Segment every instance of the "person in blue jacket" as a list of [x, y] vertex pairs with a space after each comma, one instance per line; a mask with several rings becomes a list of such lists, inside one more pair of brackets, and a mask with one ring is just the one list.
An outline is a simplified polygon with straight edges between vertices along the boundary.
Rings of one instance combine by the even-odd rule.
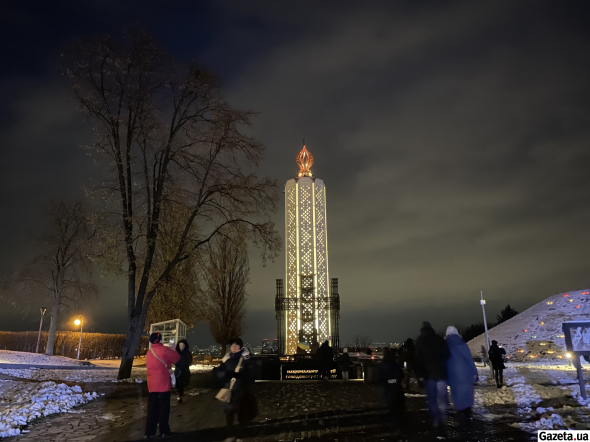
[[458, 411], [463, 413], [467, 417], [471, 417], [471, 412], [474, 402], [474, 384], [478, 379], [477, 370], [469, 349], [467, 345], [463, 340], [454, 326], [449, 326], [446, 331], [446, 340], [448, 348], [450, 352], [450, 357], [447, 361], [448, 381], [451, 391], [451, 395], [454, 408]]

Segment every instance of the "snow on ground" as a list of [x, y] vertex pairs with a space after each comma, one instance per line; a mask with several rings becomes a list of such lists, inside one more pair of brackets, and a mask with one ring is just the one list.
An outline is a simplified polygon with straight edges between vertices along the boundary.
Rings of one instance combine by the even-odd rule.
[[[64, 369], [0, 369], [0, 373], [15, 377], [35, 380], [40, 381], [59, 381], [82, 382], [117, 382], [117, 375], [118, 371], [114, 369], [99, 369], [95, 368], [70, 370]], [[118, 382], [134, 382], [139, 383], [146, 382], [147, 378], [147, 370], [145, 366], [143, 367], [133, 367], [131, 377]], [[190, 367], [192, 373], [200, 373], [212, 370], [212, 366], [198, 364]]]
[[[75, 370], [61, 370], [29, 369], [0, 369], [0, 373], [6, 374], [15, 377], [43, 381], [51, 380], [56, 381], [87, 382], [117, 382], [117, 374], [117, 370], [103, 370], [99, 369]], [[139, 383], [146, 382], [147, 378], [147, 371], [145, 367], [134, 367], [130, 378], [119, 381], [118, 382], [134, 382]], [[191, 366], [191, 373], [196, 373], [209, 371], [213, 368], [210, 366], [197, 365], [199, 366]]]
[[[514, 317], [494, 327], [489, 330], [489, 340], [495, 340], [506, 349], [507, 355], [514, 361], [536, 361], [540, 359], [553, 360], [564, 363], [566, 359], [565, 339], [561, 325], [566, 321], [587, 320], [590, 314], [590, 289], [583, 289], [556, 294], [538, 303]], [[467, 342], [473, 356], [480, 356], [481, 347], [485, 344], [485, 333]]]
[[57, 384], [53, 382], [46, 382], [38, 383], [2, 380], [0, 384], [0, 437], [6, 437], [20, 434], [22, 427], [36, 418], [62, 412], [68, 412], [74, 407], [94, 399], [98, 396], [95, 392], [83, 392], [80, 386], [70, 387], [64, 384]]
[[[489, 368], [478, 367], [479, 382], [475, 390], [475, 403], [474, 412], [484, 419], [492, 421], [501, 419], [527, 431], [534, 432], [540, 429], [590, 429], [590, 400], [581, 399], [578, 382], [576, 378], [577, 374], [571, 366], [554, 363], [530, 363], [510, 364], [504, 371], [504, 388], [497, 389]], [[590, 379], [590, 373], [585, 369], [585, 379]]]
[[0, 364], [16, 364], [39, 365], [68, 366], [74, 366], [81, 365], [82, 361], [77, 360], [61, 356], [48, 356], [44, 354], [38, 354], [34, 353], [0, 350]]
[[[115, 359], [92, 359], [88, 361], [95, 366], [100, 367], [118, 369], [121, 363], [121, 358]], [[146, 356], [141, 356], [139, 357], [135, 357], [133, 363], [133, 367], [145, 367], [146, 361]]]
[[[91, 366], [87, 368], [81, 367], [83, 361], [57, 356], [49, 356], [41, 354], [0, 350], [0, 363], [7, 364], [15, 364], [39, 366], [45, 365], [50, 366], [63, 366], [63, 369], [31, 368], [27, 369], [15, 368], [0, 368], [0, 373], [15, 377], [41, 381], [99, 382], [117, 382], [117, 369], [121, 363], [121, 359], [89, 360]], [[132, 382], [141, 383], [147, 381], [147, 370], [145, 364], [145, 356], [135, 358], [131, 378], [123, 380], [118, 382]], [[190, 367], [192, 373], [206, 372], [212, 370], [213, 366], [204, 364], [196, 364]], [[66, 368], [73, 366], [81, 368], [71, 369]]]

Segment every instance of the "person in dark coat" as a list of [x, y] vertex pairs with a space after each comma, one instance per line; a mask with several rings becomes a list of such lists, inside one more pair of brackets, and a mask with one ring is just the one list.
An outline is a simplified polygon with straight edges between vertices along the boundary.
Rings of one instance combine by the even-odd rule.
[[176, 350], [180, 356], [180, 360], [175, 364], [176, 389], [178, 394], [177, 399], [177, 403], [182, 403], [182, 398], [184, 394], [184, 389], [189, 385], [190, 379], [190, 367], [194, 361], [190, 351], [190, 347], [186, 339], [181, 339], [176, 346]]
[[[222, 359], [222, 363], [216, 371], [216, 376], [219, 382], [226, 388], [230, 388], [231, 380], [236, 379], [231, 394], [231, 400], [227, 403], [223, 403], [223, 410], [226, 416], [226, 423], [229, 428], [234, 424], [236, 416], [240, 424], [246, 424], [255, 418], [258, 413], [257, 403], [250, 387], [254, 384], [254, 377], [250, 365], [250, 354], [248, 350], [243, 348], [243, 342], [241, 338], [236, 338], [230, 341], [230, 350]], [[241, 366], [237, 371], [240, 360]]]
[[461, 337], [454, 326], [449, 326], [446, 331], [446, 341], [450, 353], [450, 357], [447, 361], [448, 379], [454, 408], [462, 413], [467, 418], [471, 418], [471, 412], [474, 402], [474, 383], [478, 378], [477, 370], [470, 351], [467, 345]]
[[444, 422], [446, 418], [448, 407], [447, 378], [447, 360], [450, 355], [448, 347], [444, 339], [440, 336], [436, 334], [429, 322], [424, 321], [416, 345], [416, 370], [421, 380], [425, 381], [428, 404], [433, 420], [433, 426], [436, 428]]
[[340, 355], [339, 362], [339, 364], [342, 375], [342, 379], [344, 380], [348, 380], [349, 378], [349, 371], [352, 364], [349, 354], [346, 350]]
[[379, 381], [383, 387], [385, 401], [390, 412], [391, 421], [397, 430], [403, 423], [406, 410], [405, 396], [402, 384], [404, 377], [403, 369], [397, 360], [397, 351], [385, 347], [379, 375]]
[[310, 354], [313, 356], [311, 357], [316, 357], [319, 349], [320, 347], [318, 342], [317, 339], [314, 338], [312, 344], [310, 348]]
[[329, 380], [331, 376], [330, 373], [334, 360], [334, 357], [332, 349], [326, 340], [321, 346], [318, 351], [319, 355], [320, 373], [320, 377], [324, 380]]
[[406, 389], [408, 389], [411, 377], [417, 378], [415, 370], [415, 344], [413, 339], [409, 338], [402, 344], [401, 352], [401, 356], [402, 360], [405, 364], [406, 373], [405, 378], [405, 383]]
[[497, 341], [493, 340], [488, 353], [489, 357], [494, 373], [495, 381], [496, 379], [497, 388], [501, 388], [503, 385], [503, 371], [505, 367], [503, 357], [506, 353], [505, 349], [499, 347]]

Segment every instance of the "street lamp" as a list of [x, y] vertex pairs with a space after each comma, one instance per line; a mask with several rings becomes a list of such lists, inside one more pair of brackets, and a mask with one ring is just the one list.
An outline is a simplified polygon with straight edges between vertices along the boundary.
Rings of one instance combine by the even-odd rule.
[[483, 316], [486, 338], [487, 348], [489, 352], [489, 350], [490, 344], [488, 332], [486, 316], [485, 311], [485, 306], [486, 302], [483, 298], [483, 291], [480, 291], [481, 297], [480, 303], [482, 307]]
[[83, 329], [83, 315], [79, 315], [79, 319], [78, 317], [74, 322], [74, 323], [76, 326], [80, 325], [80, 335], [78, 349], [77, 353], [77, 357], [78, 361], [80, 357], [80, 352], [81, 344]]
[[46, 308], [40, 308], [41, 315], [39, 331], [38, 335], [38, 339], [36, 349], [36, 353], [38, 353], [39, 349], [41, 333], [43, 323], [44, 315], [45, 311], [46, 313]]

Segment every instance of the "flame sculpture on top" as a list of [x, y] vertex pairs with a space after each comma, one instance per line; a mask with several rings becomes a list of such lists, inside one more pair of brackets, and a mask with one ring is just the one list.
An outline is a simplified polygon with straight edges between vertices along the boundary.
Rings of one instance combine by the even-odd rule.
[[298, 177], [307, 176], [311, 177], [312, 175], [310, 168], [313, 164], [314, 159], [310, 152], [306, 148], [303, 144], [303, 148], [298, 155], [296, 161], [300, 168], [299, 172]]

